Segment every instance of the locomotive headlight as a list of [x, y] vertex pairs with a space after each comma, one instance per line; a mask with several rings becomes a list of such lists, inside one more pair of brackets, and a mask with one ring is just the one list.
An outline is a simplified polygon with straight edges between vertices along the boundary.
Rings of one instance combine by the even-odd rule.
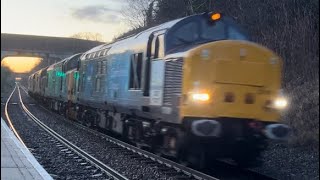
[[274, 102], [274, 104], [275, 108], [279, 109], [283, 109], [286, 108], [288, 103], [286, 99], [282, 97], [277, 98]]
[[194, 93], [196, 94], [192, 94], [192, 99], [195, 101], [200, 101], [205, 102], [209, 100], [210, 99], [209, 94], [205, 93]]
[[283, 89], [279, 90], [278, 95], [278, 97], [274, 100], [273, 105], [276, 109], [283, 109], [287, 107], [288, 103], [288, 102], [287, 98], [285, 98], [283, 90], [281, 90]]

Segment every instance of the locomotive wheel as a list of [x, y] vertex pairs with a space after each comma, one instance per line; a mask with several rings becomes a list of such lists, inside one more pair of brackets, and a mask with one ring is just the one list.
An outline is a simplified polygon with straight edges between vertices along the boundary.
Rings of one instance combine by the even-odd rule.
[[262, 164], [261, 160], [259, 159], [262, 149], [256, 144], [249, 144], [249, 142], [246, 143], [243, 143], [238, 145], [236, 149], [237, 149], [238, 152], [234, 153], [234, 157], [232, 159], [236, 162], [239, 167], [243, 168], [256, 167]]
[[239, 155], [233, 158], [233, 159], [239, 167], [244, 168], [256, 167], [261, 165], [262, 163], [262, 162], [259, 158], [258, 160], [258, 156], [253, 154], [250, 155], [248, 154], [244, 155]]
[[63, 105], [59, 104], [58, 108], [58, 112], [60, 115], [64, 115], [64, 111], [65, 113]]
[[124, 121], [123, 126], [122, 134], [122, 138], [126, 141], [129, 141], [129, 136], [128, 138], [129, 134], [129, 127], [128, 122]]
[[85, 113], [82, 115], [80, 120], [82, 125], [89, 127], [88, 124], [87, 120], [86, 113]]
[[91, 115], [89, 111], [87, 111], [83, 113], [81, 119], [81, 124], [88, 127], [91, 127], [92, 125], [91, 120], [90, 122]]
[[106, 129], [111, 130], [112, 130], [112, 127], [113, 123], [112, 125], [113, 121], [113, 117], [111, 116], [107, 116], [106, 119]]
[[70, 114], [68, 113], [70, 113], [68, 108], [66, 108], [65, 111], [64, 116], [66, 119], [70, 119]]
[[91, 124], [90, 121], [86, 119], [84, 119], [82, 123], [84, 126], [91, 127], [92, 122]]
[[188, 149], [185, 155], [185, 159], [186, 158], [183, 162], [187, 164], [189, 166], [193, 168], [201, 170], [206, 168], [206, 152], [204, 147], [200, 146], [198, 147], [193, 147]]
[[132, 143], [137, 140], [139, 140], [139, 136], [137, 126], [137, 124], [130, 120], [126, 120], [123, 125], [123, 132], [122, 134], [124, 139], [128, 141], [131, 141]]

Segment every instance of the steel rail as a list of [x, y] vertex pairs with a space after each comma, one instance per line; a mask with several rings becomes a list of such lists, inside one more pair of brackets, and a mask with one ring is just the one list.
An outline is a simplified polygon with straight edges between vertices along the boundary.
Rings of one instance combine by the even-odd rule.
[[24, 142], [23, 141], [14, 127], [11, 120], [9, 115], [8, 112], [8, 105], [17, 87], [17, 85], [16, 85], [13, 90], [11, 94], [9, 96], [6, 102], [5, 107], [5, 112], [6, 120], [8, 121], [9, 125], [10, 128], [18, 139], [22, 144], [22, 145], [28, 149]]
[[[190, 177], [192, 177], [199, 180], [218, 180], [218, 178], [213, 177], [198, 171], [172, 161], [164, 158], [157, 155], [141, 149], [117, 139], [109, 136], [100, 132], [90, 129], [88, 127], [81, 125], [77, 123], [73, 123], [69, 121], [65, 121], [67, 122], [77, 126], [98, 136], [102, 137], [106, 140], [116, 145], [126, 149], [146, 158], [151, 159], [151, 160], [165, 165], [174, 169], [178, 172], [181, 172], [185, 174]], [[39, 106], [46, 110], [53, 113], [42, 106]], [[24, 93], [28, 94], [26, 91]]]
[[82, 157], [88, 161], [93, 165], [100, 169], [108, 175], [111, 176], [116, 179], [121, 180], [127, 180], [129, 179], [125, 177], [111, 168], [92, 156], [81, 149], [66, 139], [64, 138], [53, 130], [40, 121], [37, 117], [32, 114], [23, 103], [21, 95], [19, 86], [17, 85], [20, 101], [22, 108], [25, 112], [31, 119], [48, 133], [62, 143], [73, 151], [77, 154]]
[[[213, 177], [204, 173], [198, 171], [177, 163], [149, 152], [141, 149], [129, 144], [105, 134], [89, 128], [78, 123], [74, 123], [67, 120], [65, 120], [65, 121], [85, 130], [92, 133], [97, 136], [102, 137], [106, 140], [116, 145], [120, 146], [141, 156], [143, 156], [159, 163], [162, 164], [166, 165], [167, 167], [171, 167], [175, 169], [176, 171], [181, 172], [189, 176], [199, 180], [206, 180], [204, 179], [213, 180], [217, 180], [218, 178]], [[260, 179], [266, 179], [270, 180], [275, 178], [247, 169], [243, 169], [242, 171], [246, 172], [249, 174], [259, 178]], [[233, 168], [237, 167], [236, 166], [228, 162], [220, 161], [222, 163], [230, 166]], [[39, 106], [50, 113], [52, 113], [53, 112], [40, 105]], [[29, 95], [27, 91], [25, 89], [27, 88], [23, 87], [25, 88], [23, 89], [27, 95]]]
[[199, 180], [219, 180], [219, 179], [203, 173], [185, 166], [181, 164], [175, 162], [159, 156], [157, 155], [141, 149], [129, 144], [114, 138], [102, 133], [88, 128], [88, 127], [79, 124], [73, 123], [75, 124], [81, 128], [82, 128], [98, 136], [102, 137], [108, 141], [135, 153], [146, 158], [148, 158], [154, 161], [172, 168], [179, 172], [181, 172], [189, 176]]

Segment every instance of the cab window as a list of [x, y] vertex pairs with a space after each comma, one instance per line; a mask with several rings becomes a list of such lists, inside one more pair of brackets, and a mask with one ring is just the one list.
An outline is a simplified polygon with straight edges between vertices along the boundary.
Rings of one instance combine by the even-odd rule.
[[242, 28], [237, 25], [231, 18], [224, 17], [217, 21], [213, 22], [202, 16], [196, 16], [198, 17], [193, 17], [185, 20], [178, 23], [167, 32], [165, 48], [167, 53], [174, 51], [182, 50], [184, 48], [188, 48], [193, 46], [197, 44], [201, 44], [210, 42], [214, 41], [230, 39], [235, 40], [249, 40], [247, 35]]
[[172, 43], [174, 45], [179, 45], [190, 42], [195, 41], [198, 37], [198, 23], [194, 22], [191, 22], [184, 25], [178, 29], [174, 32], [174, 35]]
[[206, 39], [214, 41], [217, 40], [226, 39], [227, 36], [226, 31], [226, 25], [221, 21], [216, 22], [215, 25], [210, 26], [206, 21], [202, 21], [201, 26], [202, 24], [202, 30], [201, 37], [202, 39]]

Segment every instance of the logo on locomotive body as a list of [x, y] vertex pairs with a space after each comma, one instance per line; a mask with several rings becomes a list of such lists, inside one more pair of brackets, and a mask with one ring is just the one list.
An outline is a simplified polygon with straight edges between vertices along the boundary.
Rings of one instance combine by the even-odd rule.
[[274, 65], [278, 63], [278, 58], [274, 57], [272, 57], [272, 59], [271, 57], [269, 61], [270, 63], [270, 64]]
[[247, 54], [247, 50], [245, 48], [241, 48], [239, 54], [240, 52], [240, 57], [245, 57]]
[[203, 49], [201, 52], [201, 58], [205, 60], [207, 60], [209, 57], [209, 50], [207, 49]]

